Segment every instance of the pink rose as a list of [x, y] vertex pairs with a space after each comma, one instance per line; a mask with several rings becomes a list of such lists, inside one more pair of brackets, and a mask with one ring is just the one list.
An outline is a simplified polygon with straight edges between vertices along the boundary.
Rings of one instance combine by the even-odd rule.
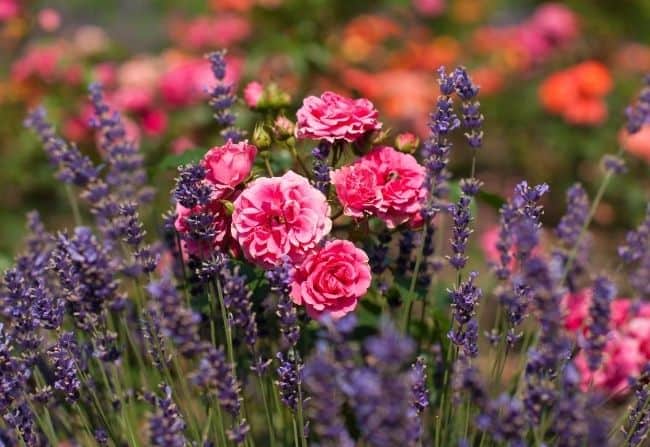
[[297, 111], [297, 118], [296, 137], [300, 139], [310, 138], [318, 140], [322, 139], [331, 142], [341, 140], [352, 142], [358, 139], [370, 131], [381, 129], [382, 124], [377, 121], [378, 113], [373, 104], [368, 99], [349, 99], [332, 92], [325, 92], [320, 97], [310, 96], [304, 99], [302, 107]]
[[369, 164], [359, 163], [355, 163], [331, 172], [330, 176], [332, 183], [335, 187], [339, 200], [343, 206], [345, 215], [357, 218], [362, 218], [366, 213], [370, 214], [377, 211], [381, 205], [382, 199], [381, 191], [378, 185], [378, 179], [376, 173]]
[[565, 312], [564, 324], [566, 329], [571, 332], [577, 332], [582, 330], [584, 323], [587, 318], [592, 298], [592, 293], [591, 289], [584, 289], [573, 293], [567, 294], [563, 299], [563, 305]]
[[254, 81], [247, 84], [244, 90], [243, 96], [246, 104], [251, 108], [255, 108], [258, 104], [263, 95], [263, 85], [256, 81]]
[[421, 14], [429, 17], [433, 17], [438, 16], [443, 13], [446, 7], [446, 0], [412, 0], [413, 7], [415, 8], [417, 12]]
[[344, 208], [344, 213], [352, 217], [360, 217], [366, 214], [376, 215], [386, 222], [388, 228], [394, 228], [398, 225], [408, 222], [412, 226], [417, 226], [421, 221], [420, 211], [426, 194], [423, 184], [425, 176], [425, 168], [419, 164], [413, 156], [398, 152], [394, 148], [385, 146], [375, 148], [369, 153], [362, 157], [353, 164], [334, 171], [330, 174], [332, 183], [335, 187], [338, 197]]
[[216, 186], [217, 192], [221, 197], [226, 192], [232, 189], [243, 182], [250, 174], [257, 151], [256, 147], [245, 141], [237, 143], [233, 143], [229, 140], [225, 145], [211, 148], [204, 156], [201, 163], [206, 168], [206, 179]]
[[[190, 209], [178, 204], [176, 206], [176, 219], [174, 223], [175, 228], [179, 235], [182, 243], [183, 255], [191, 255], [201, 258], [205, 258], [211, 255], [215, 249], [226, 249], [230, 242], [228, 231], [230, 224], [230, 219], [223, 204], [218, 200], [214, 200], [205, 206], [196, 206]], [[191, 233], [192, 227], [190, 219], [209, 215], [213, 223], [214, 236], [211, 240], [199, 241], [194, 238]]]
[[[611, 309], [610, 330], [604, 350], [602, 364], [599, 369], [592, 373], [589, 369], [585, 355], [581, 352], [576, 359], [576, 365], [582, 376], [582, 388], [587, 389], [593, 380], [593, 387], [613, 393], [624, 393], [630, 390], [626, 388], [629, 378], [638, 376], [644, 366], [650, 359], [650, 303], [635, 303], [628, 299], [620, 298], [611, 302]], [[563, 306], [566, 313], [565, 318], [565, 327], [569, 331], [577, 334], [578, 340], [588, 331], [589, 315], [589, 309], [592, 299], [592, 293], [590, 289], [584, 289], [573, 294], [566, 295], [563, 300]]]
[[309, 315], [313, 318], [318, 318], [322, 315], [327, 314], [336, 319], [342, 317], [356, 308], [358, 301], [367, 291], [371, 282], [371, 273], [368, 257], [364, 251], [356, 247], [352, 242], [344, 240], [336, 240], [327, 243], [321, 248], [311, 253], [297, 267], [294, 272], [291, 293], [292, 300], [298, 305], [304, 305]]
[[576, 38], [578, 34], [578, 19], [573, 11], [560, 3], [546, 3], [537, 8], [532, 18], [532, 25], [555, 45], [561, 45]]
[[289, 170], [283, 177], [259, 178], [251, 182], [248, 186], [234, 202], [234, 209], [232, 217], [232, 235], [239, 243], [245, 256], [250, 260], [263, 267], [271, 267], [280, 263], [286, 255], [293, 263], [301, 260], [331, 231], [330, 209], [325, 196], [310, 184], [307, 179]]
[[639, 340], [626, 336], [615, 331], [610, 334], [603, 353], [603, 361], [601, 367], [592, 373], [589, 369], [586, 357], [582, 351], [576, 358], [576, 365], [581, 375], [581, 385], [584, 390], [589, 389], [592, 382], [595, 389], [603, 390], [609, 393], [625, 394], [629, 391], [628, 384], [630, 378], [637, 377], [649, 359], [641, 352]]

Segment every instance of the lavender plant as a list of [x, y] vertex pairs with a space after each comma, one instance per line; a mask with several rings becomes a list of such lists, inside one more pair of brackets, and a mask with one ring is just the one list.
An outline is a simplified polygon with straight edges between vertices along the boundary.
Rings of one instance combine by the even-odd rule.
[[[649, 204], [644, 221], [622, 241], [616, 266], [600, 262], [588, 228], [608, 185], [626, 171], [620, 155], [605, 158], [602, 184], [591, 200], [586, 187], [576, 184], [567, 191], [567, 211], [556, 226], [553, 240], [544, 234], [543, 201], [550, 188], [520, 180], [498, 211], [497, 261], [489, 265], [474, 252], [472, 235], [487, 209], [481, 202], [485, 185], [477, 177], [485, 135], [477, 88], [466, 69], [438, 70], [440, 93], [418, 161], [413, 154], [419, 143], [404, 137], [392, 147], [369, 100], [344, 98], [330, 92], [305, 99], [295, 124], [287, 117], [285, 94], [277, 105], [271, 95], [254, 110], [262, 120], [253, 134], [260, 147], [251, 145], [237, 126], [236, 86], [224, 84], [224, 52], [208, 55], [216, 83], [206, 92], [223, 144], [179, 169], [171, 197], [174, 208], [163, 217], [164, 239], [156, 242], [143, 219], [151, 202], [143, 154], [129, 137], [118, 112], [109, 106], [99, 85], [89, 88], [102, 164], [97, 166], [74, 145], [60, 138], [41, 107], [31, 112], [25, 123], [37, 135], [68, 196], [75, 226], [56, 230], [30, 213], [25, 249], [4, 274], [0, 295], [0, 445], [199, 446], [387, 447], [392, 446], [642, 446], [647, 442], [650, 413], [647, 365], [628, 365], [617, 385], [608, 389], [608, 372], [619, 350], [648, 339]], [[459, 176], [457, 199], [450, 194], [452, 141], [462, 131], [472, 159], [470, 176]], [[648, 87], [626, 111], [628, 132], [636, 132], [648, 119]], [[270, 161], [280, 152], [293, 158], [293, 170], [281, 173]], [[617, 299], [617, 289], [630, 293], [635, 301]], [[623, 319], [629, 326], [624, 334], [617, 329]], [[302, 160], [311, 155], [312, 168]]]

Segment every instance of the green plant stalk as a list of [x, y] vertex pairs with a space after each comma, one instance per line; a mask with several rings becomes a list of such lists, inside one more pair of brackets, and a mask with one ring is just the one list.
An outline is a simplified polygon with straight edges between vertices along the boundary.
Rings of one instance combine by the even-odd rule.
[[80, 212], [77, 200], [71, 186], [68, 184], [65, 185], [66, 194], [72, 210], [75, 223], [76, 226], [82, 226], [82, 221]]

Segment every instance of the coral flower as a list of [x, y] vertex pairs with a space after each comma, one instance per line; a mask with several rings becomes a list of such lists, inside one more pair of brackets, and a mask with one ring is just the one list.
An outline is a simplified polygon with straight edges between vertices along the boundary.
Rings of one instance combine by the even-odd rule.
[[232, 217], [232, 235], [239, 243], [245, 256], [260, 266], [267, 268], [281, 263], [286, 256], [294, 263], [302, 260], [331, 230], [330, 208], [324, 195], [310, 184], [307, 179], [289, 170], [283, 177], [261, 178], [252, 181], [234, 202], [234, 209]]
[[619, 134], [619, 142], [624, 149], [631, 154], [644, 160], [650, 164], [650, 122], [641, 128], [639, 132], [631, 135], [623, 128]]

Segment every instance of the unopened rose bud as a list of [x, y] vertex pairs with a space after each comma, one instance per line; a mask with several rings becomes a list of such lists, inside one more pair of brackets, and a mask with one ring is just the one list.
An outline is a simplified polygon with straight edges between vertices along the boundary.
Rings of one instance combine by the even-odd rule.
[[291, 101], [291, 98], [289, 94], [278, 87], [277, 84], [271, 83], [266, 87], [264, 94], [264, 105], [270, 108], [280, 109], [289, 106]]
[[420, 142], [418, 137], [411, 133], [402, 133], [396, 136], [395, 145], [397, 149], [401, 152], [408, 153], [414, 153], [418, 147]]
[[270, 148], [272, 141], [271, 137], [267, 131], [266, 131], [262, 125], [257, 125], [253, 133], [252, 140], [253, 144], [260, 150], [263, 151]]
[[295, 127], [294, 123], [286, 117], [281, 115], [276, 118], [274, 125], [274, 129], [275, 133], [279, 140], [285, 140], [293, 136]]

